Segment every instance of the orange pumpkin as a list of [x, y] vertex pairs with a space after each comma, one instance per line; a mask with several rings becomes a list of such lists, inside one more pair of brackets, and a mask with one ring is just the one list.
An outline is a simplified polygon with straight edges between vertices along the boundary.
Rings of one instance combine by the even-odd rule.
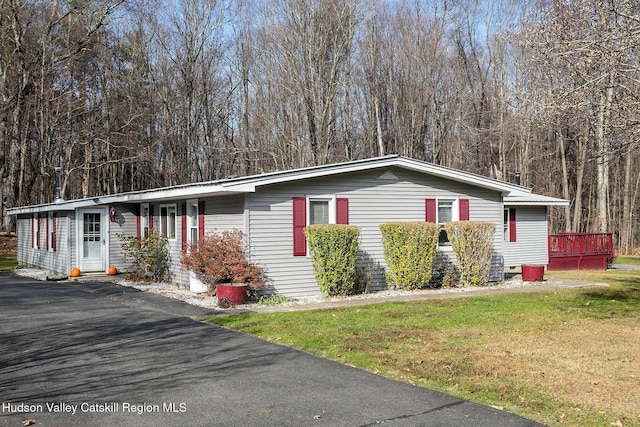
[[116, 275], [118, 272], [117, 268], [113, 266], [110, 266], [108, 270], [108, 274], [111, 275]]
[[79, 269], [74, 267], [74, 268], [71, 269], [70, 274], [71, 277], [79, 277], [81, 273]]

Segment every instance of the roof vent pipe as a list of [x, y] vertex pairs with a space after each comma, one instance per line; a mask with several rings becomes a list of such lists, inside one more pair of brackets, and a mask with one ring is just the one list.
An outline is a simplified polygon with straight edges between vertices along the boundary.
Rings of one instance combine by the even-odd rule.
[[517, 185], [521, 185], [521, 176], [520, 172], [515, 172], [515, 184]]
[[64, 201], [61, 194], [62, 176], [62, 168], [60, 167], [55, 167], [56, 187], [56, 191], [54, 203], [60, 203]]

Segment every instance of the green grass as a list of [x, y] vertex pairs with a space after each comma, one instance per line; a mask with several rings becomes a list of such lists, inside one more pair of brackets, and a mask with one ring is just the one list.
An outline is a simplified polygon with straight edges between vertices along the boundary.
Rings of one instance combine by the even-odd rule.
[[211, 322], [396, 379], [431, 388], [484, 404], [497, 406], [550, 425], [571, 425], [600, 426], [621, 421], [625, 425], [640, 424], [640, 413], [635, 404], [640, 398], [637, 368], [640, 364], [640, 342], [636, 325], [640, 324], [640, 271], [634, 272], [586, 272], [553, 273], [559, 279], [578, 278], [610, 283], [609, 287], [596, 287], [553, 292], [530, 292], [517, 294], [420, 301], [407, 303], [383, 303], [367, 306], [311, 311], [240, 315], [211, 318]]
[[11, 255], [0, 255], [0, 271], [10, 271], [14, 270], [17, 266], [17, 260], [15, 255], [13, 254], [9, 254]]
[[638, 256], [623, 256], [621, 255], [614, 258], [614, 263], [618, 264], [635, 265], [640, 265], [640, 257]]

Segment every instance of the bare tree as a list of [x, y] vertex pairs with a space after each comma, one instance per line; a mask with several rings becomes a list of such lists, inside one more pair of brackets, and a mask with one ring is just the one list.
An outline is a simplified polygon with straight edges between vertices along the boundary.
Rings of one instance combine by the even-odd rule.
[[532, 53], [531, 64], [543, 71], [537, 75], [541, 77], [538, 87], [544, 92], [545, 106], [556, 115], [582, 117], [587, 120], [583, 128], [588, 130], [585, 136], [591, 145], [595, 165], [597, 212], [594, 227], [601, 231], [606, 231], [610, 228], [611, 210], [611, 189], [609, 183], [612, 154], [622, 149], [628, 144], [623, 136], [635, 120], [629, 121], [629, 113], [637, 110], [637, 98], [638, 66], [637, 55], [640, 38], [638, 23], [638, 5], [632, 1], [602, 2], [591, 0], [557, 2], [547, 7], [534, 11], [530, 16], [525, 41]]

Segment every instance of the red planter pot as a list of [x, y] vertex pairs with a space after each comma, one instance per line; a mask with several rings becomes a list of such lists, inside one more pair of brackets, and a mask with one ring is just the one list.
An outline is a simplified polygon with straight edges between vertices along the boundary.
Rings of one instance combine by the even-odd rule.
[[246, 297], [247, 285], [231, 284], [216, 284], [216, 294], [219, 300], [223, 298], [229, 299], [233, 304], [237, 305], [244, 304]]
[[538, 282], [543, 281], [544, 277], [544, 273], [545, 267], [544, 265], [521, 265], [522, 273], [522, 280], [526, 282]]

